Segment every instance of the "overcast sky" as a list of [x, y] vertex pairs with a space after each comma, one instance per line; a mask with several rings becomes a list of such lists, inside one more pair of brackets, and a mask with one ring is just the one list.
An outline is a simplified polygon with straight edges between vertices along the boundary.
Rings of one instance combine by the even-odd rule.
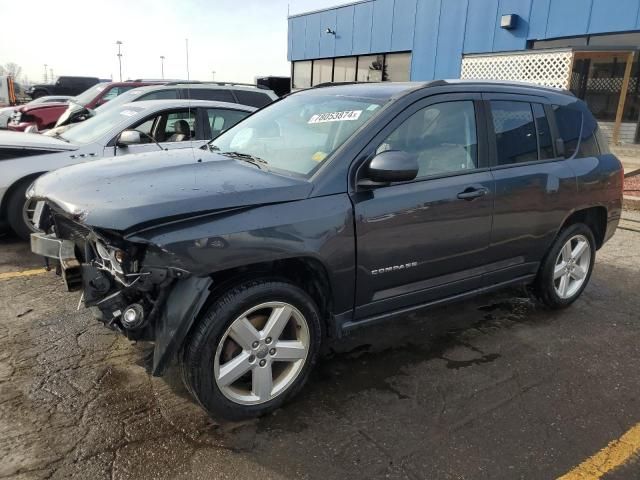
[[0, 65], [11, 61], [19, 64], [31, 82], [42, 82], [44, 73], [44, 64], [48, 64], [55, 75], [82, 75], [119, 80], [116, 39], [122, 41], [122, 78], [160, 78], [160, 56], [165, 55], [165, 78], [186, 78], [185, 38], [189, 38], [189, 62], [191, 79], [210, 80], [215, 69], [215, 79], [252, 82], [256, 75], [290, 75], [289, 65], [286, 59], [287, 41], [287, 10], [292, 14], [347, 3], [351, 0], [126, 0], [30, 0], [26, 2], [0, 0], [0, 15], [3, 20], [0, 29]]

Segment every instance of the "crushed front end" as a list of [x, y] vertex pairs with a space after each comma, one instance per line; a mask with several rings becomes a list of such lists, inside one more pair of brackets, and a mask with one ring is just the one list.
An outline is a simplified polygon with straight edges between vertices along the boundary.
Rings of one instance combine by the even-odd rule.
[[81, 302], [92, 309], [98, 318], [108, 327], [124, 334], [132, 340], [156, 340], [159, 321], [169, 294], [176, 281], [190, 276], [185, 270], [167, 265], [167, 261], [156, 247], [128, 242], [117, 232], [104, 231], [88, 227], [65, 213], [55, 211], [47, 204], [39, 201], [38, 222], [42, 233], [34, 233], [31, 237], [31, 248], [33, 252], [45, 257], [47, 265], [53, 268], [63, 279], [69, 291], [82, 290]]

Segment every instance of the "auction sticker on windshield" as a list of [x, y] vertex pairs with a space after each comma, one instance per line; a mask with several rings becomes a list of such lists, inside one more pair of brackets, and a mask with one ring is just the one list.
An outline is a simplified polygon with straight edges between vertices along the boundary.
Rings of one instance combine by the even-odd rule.
[[330, 112], [319, 114], [314, 115], [309, 119], [308, 124], [312, 124], [329, 122], [340, 121], [350, 121], [357, 120], [361, 114], [363, 110], [353, 110], [355, 111], [350, 111]]

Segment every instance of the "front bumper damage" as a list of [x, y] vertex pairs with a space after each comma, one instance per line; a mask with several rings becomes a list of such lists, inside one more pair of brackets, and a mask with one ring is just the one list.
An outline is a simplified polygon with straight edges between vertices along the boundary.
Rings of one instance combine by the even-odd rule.
[[56, 273], [60, 275], [69, 291], [82, 290], [81, 302], [92, 309], [96, 317], [108, 327], [121, 333], [131, 339], [154, 342], [153, 375], [161, 375], [181, 347], [208, 295], [212, 282], [209, 277], [197, 277], [184, 270], [167, 265], [157, 266], [158, 262], [154, 256], [153, 266], [139, 266], [139, 259], [129, 260], [116, 267], [108, 246], [95, 236], [93, 232], [88, 230], [79, 238], [67, 239], [59, 238], [53, 233], [32, 233], [31, 238], [31, 248], [33, 252], [44, 257], [48, 266], [55, 265]]

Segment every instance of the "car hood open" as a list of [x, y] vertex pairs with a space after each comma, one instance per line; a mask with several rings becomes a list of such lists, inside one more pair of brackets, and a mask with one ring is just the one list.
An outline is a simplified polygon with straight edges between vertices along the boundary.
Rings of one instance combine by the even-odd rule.
[[251, 164], [199, 149], [188, 149], [153, 152], [88, 162], [63, 168], [40, 177], [35, 183], [31, 192], [32, 198], [47, 200], [53, 208], [88, 226], [120, 231], [129, 231], [175, 219], [187, 218], [215, 211], [261, 204], [299, 200], [309, 196], [312, 186], [308, 181], [261, 170]]

